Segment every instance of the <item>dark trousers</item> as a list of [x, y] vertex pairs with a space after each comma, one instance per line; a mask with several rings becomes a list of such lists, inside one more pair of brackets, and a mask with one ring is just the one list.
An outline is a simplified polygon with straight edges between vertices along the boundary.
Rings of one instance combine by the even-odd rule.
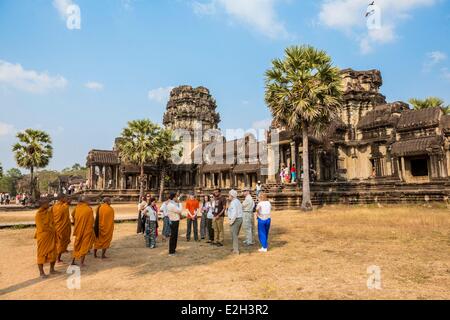
[[213, 219], [206, 219], [206, 223], [208, 234], [208, 240], [213, 241], [214, 241], [214, 234], [213, 223]]
[[171, 221], [170, 223], [170, 227], [171, 231], [169, 243], [169, 254], [175, 254], [176, 250], [178, 237], [179, 221]]
[[[191, 236], [191, 229], [193, 228], [194, 230], [194, 240], [197, 241], [198, 241], [198, 226], [197, 219], [191, 220], [192, 219], [187, 219], [187, 230], [186, 237], [188, 241], [190, 240]], [[192, 228], [191, 227], [192, 225]]]
[[140, 234], [138, 233], [143, 233], [145, 231], [145, 227], [144, 220], [143, 220], [141, 212], [138, 213], [137, 228], [137, 233]]

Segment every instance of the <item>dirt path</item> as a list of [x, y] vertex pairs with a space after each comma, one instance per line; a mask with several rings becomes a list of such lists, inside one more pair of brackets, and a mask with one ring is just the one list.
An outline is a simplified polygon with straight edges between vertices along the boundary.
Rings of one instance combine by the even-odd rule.
[[[181, 224], [178, 257], [167, 256], [167, 244], [158, 243], [158, 249], [145, 249], [142, 235], [136, 235], [134, 223], [117, 224], [109, 260], [103, 261], [87, 257], [88, 266], [82, 273], [80, 290], [68, 290], [66, 283], [69, 275], [64, 273], [68, 265], [57, 266], [62, 274], [43, 281], [39, 280], [35, 261], [36, 247], [33, 239], [34, 229], [14, 230], [0, 230], [0, 299], [316, 299], [407, 299], [450, 299], [450, 215], [447, 209], [416, 207], [389, 207], [385, 208], [337, 207], [323, 208], [310, 214], [295, 212], [276, 212], [273, 218], [269, 252], [265, 254], [257, 253], [257, 247], [243, 248], [240, 256], [232, 255], [229, 231], [226, 227], [226, 243], [224, 248], [213, 247], [203, 242], [197, 243], [184, 241], [185, 219]], [[379, 266], [381, 271], [381, 290], [369, 290], [367, 286], [367, 268], [373, 265]]]

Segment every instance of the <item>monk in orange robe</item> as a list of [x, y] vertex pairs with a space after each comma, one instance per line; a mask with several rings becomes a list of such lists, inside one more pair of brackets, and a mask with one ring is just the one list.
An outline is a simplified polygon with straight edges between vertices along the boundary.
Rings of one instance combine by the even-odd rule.
[[73, 258], [72, 265], [75, 265], [75, 260], [80, 258], [80, 266], [83, 267], [85, 266], [85, 257], [88, 252], [92, 248], [94, 232], [93, 228], [94, 226], [94, 217], [92, 208], [88, 204], [88, 198], [84, 196], [81, 196], [78, 204], [74, 210], [74, 230], [73, 235], [75, 238], [74, 245]]
[[111, 200], [109, 197], [105, 197], [102, 204], [98, 208], [94, 227], [96, 236], [96, 240], [94, 244], [94, 257], [97, 258], [97, 250], [102, 249], [102, 254], [101, 258], [103, 259], [107, 258], [105, 253], [110, 246], [112, 240], [114, 229], [114, 210], [111, 206]]
[[68, 252], [67, 248], [70, 242], [71, 230], [71, 225], [69, 211], [69, 201], [66, 195], [60, 195], [57, 203], [52, 206], [54, 223], [56, 231], [56, 246], [58, 255], [57, 260], [58, 264], [63, 262], [61, 259], [62, 254]]
[[52, 210], [50, 206], [50, 200], [46, 198], [41, 198], [39, 201], [39, 208], [36, 214], [35, 219], [36, 227], [35, 238], [37, 241], [37, 261], [40, 277], [44, 279], [48, 277], [44, 271], [44, 263], [50, 263], [50, 274], [55, 274], [59, 273], [55, 269], [56, 258], [57, 254], [56, 245], [56, 231], [54, 226]]

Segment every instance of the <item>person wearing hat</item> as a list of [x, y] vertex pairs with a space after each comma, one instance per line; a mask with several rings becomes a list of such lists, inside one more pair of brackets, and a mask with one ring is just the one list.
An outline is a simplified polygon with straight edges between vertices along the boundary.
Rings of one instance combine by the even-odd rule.
[[238, 194], [236, 190], [232, 189], [229, 193], [229, 198], [230, 204], [227, 210], [230, 227], [233, 246], [233, 253], [239, 254], [239, 245], [238, 238], [240, 230], [242, 225], [243, 215], [242, 205], [238, 199]]
[[261, 181], [258, 181], [256, 187], [256, 196], [258, 199], [261, 192], [262, 192], [262, 188]]
[[244, 244], [248, 246], [254, 245], [254, 234], [255, 226], [254, 215], [254, 211], [255, 203], [252, 197], [250, 188], [244, 188], [244, 194], [245, 198], [242, 204], [243, 212], [243, 225], [245, 236]]
[[36, 230], [34, 238], [37, 240], [37, 261], [40, 277], [44, 279], [48, 277], [44, 271], [44, 263], [50, 263], [50, 274], [55, 274], [59, 273], [55, 269], [55, 265], [57, 256], [56, 237], [56, 232], [53, 220], [53, 214], [50, 205], [50, 199], [46, 198], [42, 198], [38, 200], [39, 208], [36, 214], [35, 218]]

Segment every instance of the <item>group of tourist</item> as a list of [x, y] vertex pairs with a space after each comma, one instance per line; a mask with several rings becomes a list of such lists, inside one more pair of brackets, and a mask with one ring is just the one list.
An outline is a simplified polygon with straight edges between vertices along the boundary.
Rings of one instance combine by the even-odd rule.
[[[232, 189], [228, 194], [228, 199], [222, 195], [220, 189], [215, 189], [212, 195], [205, 195], [199, 202], [193, 192], [182, 206], [181, 196], [172, 192], [159, 209], [155, 198], [148, 195], [140, 202], [138, 208], [139, 214], [137, 232], [143, 234], [146, 247], [155, 248], [157, 243], [159, 224], [159, 216], [162, 215], [162, 242], [169, 241], [169, 256], [175, 256], [177, 248], [179, 225], [185, 210], [187, 225], [186, 240], [190, 242], [192, 233], [195, 241], [205, 240], [212, 245], [223, 248], [225, 239], [224, 230], [225, 216], [227, 216], [230, 230], [233, 253], [239, 254], [239, 245], [238, 238], [242, 226], [245, 231], [245, 239], [243, 243], [247, 246], [255, 245], [255, 212], [258, 225], [258, 235], [261, 246], [258, 252], [267, 252], [269, 231], [271, 220], [271, 205], [266, 196], [259, 188], [257, 205], [253, 200], [250, 189], [245, 189], [243, 193], [245, 197], [242, 203], [238, 198], [238, 192]], [[102, 250], [101, 258], [106, 259], [106, 251], [110, 247], [114, 230], [114, 210], [111, 206], [111, 199], [107, 197], [97, 206], [95, 214], [86, 196], [79, 197], [78, 202], [73, 211], [69, 213], [71, 198], [65, 194], [59, 194], [56, 203], [52, 204], [53, 199], [48, 197], [41, 197], [38, 202], [39, 208], [35, 216], [36, 228], [35, 238], [37, 242], [37, 263], [41, 278], [48, 277], [44, 270], [44, 264], [50, 263], [50, 274], [58, 273], [55, 269], [55, 263], [63, 263], [62, 254], [69, 253], [67, 249], [73, 235], [74, 241], [71, 264], [75, 265], [80, 259], [80, 266], [84, 268], [86, 255], [93, 249], [95, 259], [98, 250]], [[200, 234], [198, 230], [198, 221], [200, 217]]]
[[[243, 190], [244, 199], [242, 203], [238, 198], [238, 192], [234, 190], [229, 191], [228, 198], [222, 195], [220, 189], [215, 189], [212, 195], [204, 195], [199, 201], [193, 193], [189, 194], [183, 206], [181, 200], [182, 196], [173, 192], [162, 204], [160, 209], [156, 204], [156, 199], [149, 194], [139, 203], [138, 208], [139, 213], [138, 220], [137, 233], [143, 233], [147, 248], [156, 248], [158, 233], [158, 216], [162, 216], [163, 227], [162, 234], [162, 242], [169, 240], [169, 256], [176, 255], [179, 225], [185, 211], [186, 215], [186, 242], [191, 241], [192, 234], [195, 241], [204, 240], [214, 246], [220, 247], [224, 246], [224, 229], [225, 217], [228, 218], [233, 249], [233, 253], [239, 254], [239, 244], [238, 239], [241, 228], [244, 228], [245, 236], [244, 245], [250, 246], [255, 244], [255, 212], [258, 220], [258, 235], [261, 245], [260, 252], [267, 252], [268, 244], [268, 237], [271, 219], [271, 205], [258, 182], [257, 197], [259, 202], [255, 204], [251, 194], [251, 190], [247, 188]], [[200, 231], [198, 221], [200, 218]]]
[[297, 170], [295, 164], [291, 164], [293, 165], [290, 167], [283, 164], [282, 164], [279, 172], [280, 182], [283, 184], [296, 183], [297, 179]]
[[9, 193], [3, 193], [3, 191], [0, 195], [0, 205], [9, 205], [11, 201], [11, 198]]
[[[284, 184], [291, 184], [289, 183], [295, 184], [298, 180], [297, 173], [297, 169], [294, 163], [291, 167], [282, 164], [279, 171], [279, 178], [281, 183]], [[311, 166], [309, 170], [309, 175], [310, 181], [316, 181], [317, 177], [317, 174], [313, 167]], [[300, 180], [303, 180], [304, 176], [303, 170], [300, 170], [301, 174], [300, 175]]]
[[18, 205], [20, 204], [24, 206], [28, 204], [31, 198], [28, 194], [24, 193], [19, 193], [15, 196], [11, 196], [11, 194], [6, 192], [2, 192], [1, 194], [0, 192], [0, 205], [10, 205], [14, 204]]
[[39, 208], [35, 216], [36, 228], [35, 238], [37, 241], [37, 262], [41, 278], [46, 278], [47, 276], [44, 271], [44, 264], [50, 263], [50, 274], [58, 273], [55, 269], [55, 264], [63, 262], [61, 258], [63, 254], [68, 252], [67, 249], [73, 234], [74, 242], [72, 256], [72, 264], [76, 265], [76, 260], [80, 260], [81, 267], [85, 266], [85, 258], [92, 248], [94, 249], [94, 257], [97, 258], [97, 251], [102, 250], [101, 258], [106, 259], [106, 251], [110, 246], [113, 235], [114, 227], [114, 211], [111, 205], [111, 199], [106, 197], [96, 210], [95, 219], [93, 210], [89, 205], [88, 198], [84, 196], [80, 197], [78, 203], [70, 215], [69, 209], [71, 198], [66, 195], [60, 194], [55, 204], [51, 205], [52, 199], [48, 197], [42, 197], [39, 201]]

